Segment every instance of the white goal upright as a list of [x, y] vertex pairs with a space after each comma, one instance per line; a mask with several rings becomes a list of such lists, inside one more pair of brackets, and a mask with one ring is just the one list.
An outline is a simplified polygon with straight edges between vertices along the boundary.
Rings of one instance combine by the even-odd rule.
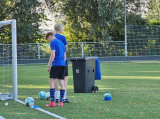
[[12, 99], [16, 100], [18, 99], [17, 80], [17, 35], [16, 20], [14, 19], [12, 20], [0, 21], [0, 100]]

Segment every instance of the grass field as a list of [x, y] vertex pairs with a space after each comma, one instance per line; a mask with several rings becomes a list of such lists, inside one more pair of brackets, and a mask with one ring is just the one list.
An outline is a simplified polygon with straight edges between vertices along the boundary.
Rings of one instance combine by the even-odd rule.
[[[38, 93], [43, 90], [43, 91], [49, 92], [48, 79], [48, 73], [46, 70], [46, 65], [18, 65], [18, 99], [24, 101], [26, 97], [33, 97], [35, 100], [35, 104], [41, 108], [68, 119], [160, 119], [160, 113], [159, 115], [160, 105], [160, 62], [127, 62], [107, 63], [101, 62], [101, 68], [102, 80], [95, 80], [95, 85], [99, 87], [99, 93], [74, 93], [73, 86], [72, 68], [72, 64], [69, 64], [69, 77], [67, 98], [75, 102], [68, 104], [64, 103], [64, 107], [44, 107], [50, 101], [40, 100], [38, 97]], [[0, 101], [0, 115], [7, 119], [48, 119], [52, 118], [55, 119], [55, 117], [49, 115], [39, 111], [26, 106], [22, 104], [12, 100], [6, 101]], [[104, 101], [104, 94], [108, 91], [112, 96], [112, 101]], [[9, 105], [7, 107], [3, 104], [8, 101]]]

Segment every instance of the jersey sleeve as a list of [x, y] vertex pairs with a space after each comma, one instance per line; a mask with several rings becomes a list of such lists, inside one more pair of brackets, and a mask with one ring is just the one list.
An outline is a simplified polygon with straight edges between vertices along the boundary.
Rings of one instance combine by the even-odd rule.
[[66, 52], [65, 48], [64, 47], [64, 52]]
[[55, 45], [52, 41], [50, 44], [51, 50], [56, 50]]
[[64, 35], [64, 45], [67, 45], [66, 37]]

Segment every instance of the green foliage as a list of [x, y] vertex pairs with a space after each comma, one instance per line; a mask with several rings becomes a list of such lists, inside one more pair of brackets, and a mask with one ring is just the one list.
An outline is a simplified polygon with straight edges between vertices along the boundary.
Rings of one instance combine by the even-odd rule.
[[81, 29], [81, 28], [82, 27], [78, 26], [77, 25], [77, 29], [73, 29], [76, 28], [76, 27], [73, 23], [73, 22], [71, 23], [65, 24], [65, 28], [64, 26], [65, 32], [62, 34], [66, 36], [68, 42], [86, 42], [90, 41], [89, 36], [88, 38], [89, 30], [89, 26], [87, 26], [87, 24], [83, 26], [85, 27]]
[[[70, 37], [66, 37], [70, 40], [68, 41], [98, 41], [111, 40], [108, 30], [111, 24], [119, 20], [119, 16], [121, 15], [121, 10], [120, 12], [118, 1], [116, 0], [112, 1], [108, 0], [97, 0], [93, 1], [83, 0], [76, 0], [72, 1], [68, 0], [65, 1], [61, 0], [56, 0], [57, 7], [56, 10], [61, 13], [61, 16], [63, 15], [65, 15], [66, 16], [64, 20], [62, 19], [61, 21], [68, 25], [67, 26], [65, 29], [67, 31], [72, 35]], [[55, 16], [58, 18], [61, 17], [59, 16]]]
[[147, 17], [150, 22], [157, 20], [160, 21], [160, 1], [158, 0], [148, 0], [148, 4], [147, 6], [148, 10], [147, 13]]
[[149, 21], [149, 25], [160, 25], [160, 20], [155, 20], [150, 22]]
[[141, 15], [129, 14], [127, 16], [127, 24], [129, 25], [133, 24], [131, 25], [146, 25], [147, 23], [147, 19], [141, 17]]
[[[72, 42], [84, 42], [111, 41], [109, 40], [118, 41], [124, 41], [124, 1], [118, 0], [111, 0], [113, 1], [107, 0], [69, 0], [45, 0], [46, 5], [51, 11], [55, 13], [55, 17], [57, 22], [61, 22], [65, 25], [64, 30], [66, 31], [62, 34], [67, 37], [67, 41]], [[17, 20], [18, 39], [18, 43], [24, 43], [28, 42], [33, 43], [43, 43], [47, 41], [43, 40], [44, 36], [40, 34], [40, 30], [39, 29], [40, 23], [43, 23], [48, 20], [44, 13], [45, 5], [37, 0], [1, 0], [0, 3], [1, 6], [0, 11], [1, 15], [0, 20], [13, 19], [13, 18]], [[160, 20], [160, 11], [159, 0], [147, 0], [149, 1], [141, 0], [126, 0], [126, 5], [127, 25], [144, 25], [148, 24], [155, 25], [159, 23], [153, 21]], [[148, 10], [147, 15], [147, 19], [141, 16], [147, 13], [143, 7], [147, 7]]]
[[154, 55], [158, 55], [160, 54], [159, 50], [160, 52], [160, 47], [159, 36], [160, 26], [156, 25], [157, 26], [153, 25], [141, 25], [143, 26], [139, 25], [140, 26], [136, 25], [129, 25], [127, 31], [128, 29], [128, 39], [127, 37], [128, 46], [127, 44], [128, 50], [128, 55], [131, 56], [137, 56]]
[[124, 30], [125, 32], [124, 27], [124, 17], [122, 17], [118, 20], [120, 21], [115, 21], [111, 26], [110, 24], [108, 31], [109, 31], [109, 35], [111, 36], [113, 41], [124, 41], [125, 37], [124, 39], [125, 35], [125, 34]]
[[[82, 42], [87, 41], [85, 42], [98, 41], [111, 41], [109, 40], [118, 41], [124, 41], [124, 1], [114, 0], [115, 1], [105, 0], [96, 0], [92, 1], [88, 0], [73, 0], [75, 1], [68, 0], [62, 1], [64, 0], [55, 0], [54, 4], [50, 2], [53, 0], [49, 0], [49, 5], [52, 4], [56, 6], [51, 8], [51, 9], [55, 11], [61, 13], [55, 15], [56, 18], [65, 25], [65, 31], [64, 35], [66, 36], [68, 41], [78, 42]], [[126, 4], [127, 16], [127, 24], [142, 25], [146, 24], [146, 20], [145, 19], [141, 17], [143, 12], [141, 10], [141, 4], [140, 0], [127, 0]]]
[[0, 0], [0, 5], [5, 7], [1, 7], [0, 10], [0, 15], [1, 13], [0, 19], [1, 21], [11, 19], [16, 19], [17, 21], [17, 43], [30, 43], [41, 42], [41, 38], [42, 40], [44, 37], [44, 35], [41, 35], [40, 32], [39, 26], [43, 23], [48, 20], [44, 13], [45, 8], [43, 3], [38, 1], [39, 0], [12, 0], [14, 1], [8, 0], [2, 0], [1, 2]]

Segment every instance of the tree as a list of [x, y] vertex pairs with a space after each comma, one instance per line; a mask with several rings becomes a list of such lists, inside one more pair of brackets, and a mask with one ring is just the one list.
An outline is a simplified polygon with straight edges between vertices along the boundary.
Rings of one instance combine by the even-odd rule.
[[44, 13], [45, 8], [43, 3], [38, 1], [39, 0], [1, 0], [0, 3], [1, 6], [0, 11], [1, 16], [0, 17], [0, 21], [11, 19], [16, 19], [17, 21], [17, 43], [29, 43], [42, 42], [40, 41], [43, 37], [44, 39], [44, 36], [40, 34], [40, 30], [39, 27], [41, 23], [46, 21], [47, 20], [48, 20]]
[[[71, 41], [100, 41], [104, 41], [113, 40], [118, 41], [116, 40], [124, 41], [124, 0], [71, 0], [64, 0], [66, 1], [60, 0], [54, 0], [55, 4], [51, 3], [49, 4], [53, 4], [55, 6], [52, 10], [57, 13], [58, 13], [55, 17], [59, 20], [57, 21], [63, 22], [65, 25], [65, 31], [64, 35], [66, 35], [70, 42]], [[146, 24], [146, 22], [144, 18], [143, 19], [141, 15], [143, 12], [143, 10], [141, 10], [141, 5], [140, 5], [142, 0], [127, 0], [126, 6], [127, 12], [127, 23], [130, 24]], [[52, 1], [53, 3], [53, 0], [49, 0], [47, 1]]]
[[158, 0], [148, 0], [147, 9], [148, 9], [147, 13], [147, 17], [149, 21], [150, 22], [157, 21], [155, 20], [160, 21], [160, 1]]
[[127, 21], [127, 25], [145, 25], [146, 23], [147, 22], [145, 17], [146, 13], [146, 7], [147, 3], [146, 0], [126, 0], [126, 11]]
[[[65, 25], [70, 26], [65, 28], [68, 31], [72, 34], [73, 38], [81, 39], [82, 40], [75, 40], [77, 41], [102, 41], [111, 40], [108, 30], [111, 24], [119, 20], [119, 15], [120, 17], [121, 12], [118, 6], [120, 2], [119, 0], [110, 1], [110, 0], [65, 0], [66, 1], [60, 0], [55, 0], [56, 4], [56, 6], [54, 9], [54, 11], [60, 12], [60, 15], [65, 17], [65, 19], [63, 20], [61, 20]], [[56, 18], [59, 18], [61, 16], [56, 16]], [[71, 41], [76, 41], [74, 40], [76, 39], [71, 39]]]

